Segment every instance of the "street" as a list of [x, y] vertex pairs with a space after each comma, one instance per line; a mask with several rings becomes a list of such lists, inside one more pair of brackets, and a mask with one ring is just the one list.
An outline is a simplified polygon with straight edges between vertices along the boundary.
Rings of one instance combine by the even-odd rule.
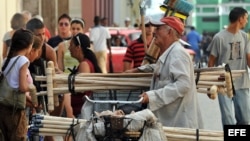
[[214, 100], [209, 99], [207, 95], [205, 94], [198, 94], [199, 102], [201, 108], [200, 108], [201, 110], [204, 123], [204, 128], [208, 130], [215, 130], [219, 131], [223, 130], [221, 120], [220, 110], [219, 109], [218, 98], [217, 98]]

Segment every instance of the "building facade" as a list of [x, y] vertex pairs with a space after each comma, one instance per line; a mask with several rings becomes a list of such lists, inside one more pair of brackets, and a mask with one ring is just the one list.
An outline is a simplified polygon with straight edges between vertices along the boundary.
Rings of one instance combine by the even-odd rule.
[[[57, 20], [60, 15], [64, 13], [68, 14], [72, 17], [80, 17], [84, 19], [86, 23], [86, 31], [94, 24], [93, 22], [94, 16], [107, 17], [109, 26], [113, 25], [114, 23], [119, 26], [124, 26], [124, 19], [128, 16], [131, 20], [132, 24], [136, 22], [136, 20], [140, 18], [139, 11], [139, 4], [140, 0], [0, 0], [0, 11], [1, 15], [0, 34], [0, 38], [3, 39], [3, 35], [8, 31], [11, 30], [10, 23], [12, 16], [17, 12], [22, 12], [23, 10], [27, 10], [31, 12], [33, 16], [38, 14], [42, 16], [46, 26], [51, 32], [52, 36], [57, 34]], [[1, 44], [0, 49], [0, 63], [1, 65], [2, 46]], [[152, 0], [147, 0], [151, 3]]]
[[[216, 33], [228, 25], [228, 18], [230, 10], [235, 7], [241, 7], [245, 8], [250, 14], [250, 0], [202, 0], [194, 0], [193, 2], [195, 6], [195, 8], [192, 14], [192, 25], [195, 26], [198, 32], [201, 33], [205, 31], [212, 33]], [[247, 25], [244, 30], [247, 31], [250, 27], [249, 25]]]

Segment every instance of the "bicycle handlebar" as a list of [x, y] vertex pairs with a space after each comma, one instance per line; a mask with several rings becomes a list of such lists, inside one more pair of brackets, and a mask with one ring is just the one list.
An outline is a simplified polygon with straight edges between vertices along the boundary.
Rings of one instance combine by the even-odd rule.
[[86, 100], [92, 103], [101, 103], [105, 104], [103, 103], [110, 104], [121, 104], [119, 103], [124, 104], [134, 104], [142, 102], [143, 98], [142, 96], [139, 100], [135, 101], [124, 101], [110, 100], [105, 101], [99, 100], [93, 100], [89, 98], [89, 97], [85, 95]]

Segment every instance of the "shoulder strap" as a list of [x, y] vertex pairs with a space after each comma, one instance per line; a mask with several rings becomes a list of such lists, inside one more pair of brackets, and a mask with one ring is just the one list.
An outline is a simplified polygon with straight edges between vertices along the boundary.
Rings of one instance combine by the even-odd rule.
[[42, 53], [41, 57], [45, 59], [43, 60], [46, 60], [46, 43], [44, 43], [42, 47]]
[[5, 76], [7, 76], [10, 71], [11, 71], [13, 67], [16, 63], [20, 56], [18, 56], [13, 63], [7, 72]]
[[95, 71], [93, 64], [90, 60], [86, 59], [86, 60], [89, 65], [91, 73], [94, 73]]

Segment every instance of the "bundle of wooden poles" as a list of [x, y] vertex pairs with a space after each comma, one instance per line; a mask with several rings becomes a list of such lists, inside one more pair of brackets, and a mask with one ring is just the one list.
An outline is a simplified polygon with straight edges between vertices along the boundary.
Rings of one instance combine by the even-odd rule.
[[[65, 136], [69, 135], [70, 131], [70, 129], [74, 128], [76, 125], [80, 124], [84, 125], [87, 121], [83, 119], [76, 119], [70, 118], [58, 117], [43, 115], [35, 114], [32, 119], [32, 123], [29, 128], [29, 129], [33, 135], [50, 136]], [[163, 127], [166, 136], [168, 141], [179, 141], [183, 140], [188, 141], [197, 141], [195, 140], [204, 141], [223, 141], [223, 131], [217, 131], [201, 129], [182, 128], [174, 127]], [[76, 131], [79, 128], [76, 128], [74, 132], [73, 130], [75, 136], [78, 131]]]
[[68, 134], [70, 134], [70, 131], [74, 131], [69, 129], [73, 129], [79, 124], [85, 124], [86, 122], [86, 120], [82, 119], [78, 119], [59, 117], [45, 115], [35, 114], [32, 118], [32, 123], [29, 127], [29, 131], [34, 135], [49, 136], [65, 136]]
[[74, 92], [81, 92], [89, 90], [93, 91], [108, 90], [128, 90], [147, 89], [149, 88], [152, 75], [152, 73], [112, 73], [108, 74], [96, 73], [83, 73], [75, 75], [73, 79], [69, 78], [69, 74], [55, 74], [53, 61], [52, 63], [51, 60], [48, 64], [48, 68], [46, 68], [46, 76], [36, 76], [35, 79], [37, 81], [46, 81], [46, 85], [42, 85], [42, 87], [46, 87], [48, 91], [41, 91], [36, 94], [39, 95], [47, 95], [48, 99], [48, 108], [49, 112], [54, 110], [54, 106], [58, 106], [59, 105], [58, 100], [58, 94], [63, 94], [68, 93], [72, 90], [69, 90], [69, 85], [73, 86]]
[[[42, 85], [42, 87], [46, 87], [48, 91], [40, 91], [37, 95], [48, 95], [48, 109], [52, 111], [54, 110], [54, 106], [60, 105], [58, 103], [58, 94], [62, 94], [71, 92], [69, 86], [70, 82], [74, 92], [82, 92], [88, 90], [94, 91], [107, 90], [122, 90], [145, 89], [149, 89], [150, 84], [152, 76], [152, 73], [112, 73], [108, 74], [94, 73], [83, 73], [75, 75], [73, 79], [69, 79], [69, 74], [55, 74], [53, 62], [48, 62], [48, 68], [46, 68], [46, 76], [36, 76], [35, 79], [37, 81], [46, 81], [46, 85]], [[238, 77], [242, 76], [245, 70], [237, 70], [227, 71], [223, 65], [222, 67], [218, 67], [206, 68], [195, 69], [195, 74], [197, 81], [197, 90], [199, 93], [210, 94], [212, 99], [216, 98], [217, 94], [218, 93], [226, 94], [230, 97], [234, 96], [233, 95], [233, 85], [232, 80]]]
[[195, 74], [196, 80], [197, 86], [196, 84], [197, 90], [200, 93], [210, 94], [210, 98], [213, 99], [215, 99], [218, 93], [226, 95], [231, 98], [232, 96], [233, 98], [234, 91], [233, 80], [237, 78], [237, 77], [241, 77], [245, 71], [246, 70], [230, 70], [229, 66], [227, 65], [225, 66], [215, 67], [209, 68], [205, 68], [195, 69]]
[[167, 138], [168, 141], [222, 141], [224, 140], [224, 136], [223, 131], [208, 130], [202, 129], [194, 129], [188, 128], [170, 127], [163, 127], [163, 129]]

